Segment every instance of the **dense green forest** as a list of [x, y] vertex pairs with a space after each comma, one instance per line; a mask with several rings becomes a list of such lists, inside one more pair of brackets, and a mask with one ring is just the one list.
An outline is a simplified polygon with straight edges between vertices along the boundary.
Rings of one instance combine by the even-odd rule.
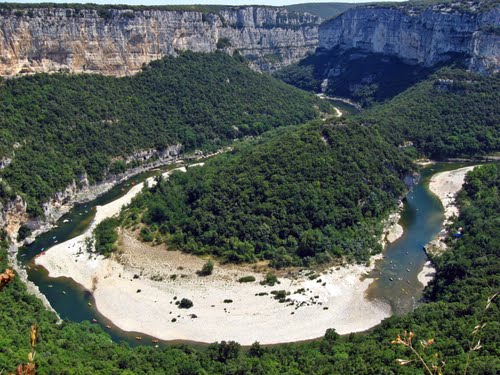
[[485, 155], [485, 154], [500, 150], [500, 75], [487, 77], [457, 69], [444, 68], [426, 80], [417, 84], [386, 103], [373, 106], [362, 115], [363, 120], [378, 128], [381, 133], [397, 145], [402, 145], [404, 141], [412, 141], [418, 152], [431, 158], [438, 159], [450, 157], [468, 157]]
[[344, 119], [325, 123], [320, 121], [293, 129], [288, 128], [273, 133], [253, 142], [244, 142], [231, 153], [209, 160], [203, 168], [190, 168], [187, 173], [178, 173], [156, 185], [136, 199], [122, 215], [125, 227], [142, 228], [141, 235], [145, 241], [166, 242], [170, 247], [197, 254], [213, 254], [231, 262], [251, 262], [261, 259], [269, 259], [274, 267], [326, 262], [345, 255], [352, 261], [366, 261], [372, 254], [381, 251], [378, 241], [381, 235], [380, 220], [394, 207], [405, 189], [402, 179], [409, 171], [410, 162], [403, 152], [386, 142], [376, 131]]
[[[479, 156], [500, 150], [500, 78], [498, 74], [487, 77], [456, 68], [443, 68], [432, 74], [430, 69], [414, 67], [410, 69], [421, 70], [416, 75], [406, 70], [411, 68], [402, 64], [403, 69], [391, 69], [391, 65], [378, 61], [386, 67], [378, 72], [392, 73], [382, 75], [383, 82], [377, 83], [375, 92], [367, 87], [361, 87], [359, 91], [369, 96], [364, 97], [344, 91], [341, 87], [349, 87], [348, 83], [356, 80], [354, 76], [344, 75], [333, 79], [332, 84], [335, 88], [328, 94], [351, 97], [361, 101], [365, 104], [373, 104], [359, 117], [365, 122], [377, 127], [381, 133], [396, 145], [401, 145], [406, 141], [414, 142], [413, 156], [423, 155], [436, 159]], [[312, 63], [307, 69], [310, 79], [306, 79], [297, 72], [292, 81], [278, 74], [277, 76], [306, 90], [318, 91], [322, 80], [314, 78]], [[288, 67], [289, 78], [297, 67]], [[350, 64], [348, 70], [355, 69], [355, 64]], [[313, 55], [310, 59], [320, 58]], [[382, 103], [378, 103], [392, 97]]]
[[206, 167], [174, 176], [138, 198], [122, 219], [122, 224], [140, 231], [141, 239], [155, 243], [166, 242], [170, 247], [197, 254], [212, 254], [231, 262], [251, 262], [261, 259], [269, 259], [274, 267], [323, 263], [345, 255], [351, 261], [363, 261], [379, 249], [375, 240], [379, 222], [403, 192], [402, 178], [411, 162], [404, 155], [412, 157], [423, 155], [438, 159], [448, 157], [483, 155], [500, 149], [500, 80], [497, 76], [485, 77], [459, 70], [445, 68], [386, 103], [373, 107], [352, 119], [332, 120], [330, 125], [311, 125], [268, 135], [261, 140], [243, 144], [232, 153], [209, 161]]
[[[497, 340], [500, 335], [500, 312], [497, 298], [487, 302], [499, 289], [500, 235], [498, 228], [500, 224], [500, 165], [491, 165], [478, 168], [469, 174], [459, 199], [461, 213], [454, 227], [463, 227], [463, 238], [450, 240], [451, 249], [440, 258], [433, 259], [437, 266], [437, 277], [426, 290], [427, 301], [407, 316], [389, 318], [368, 334], [356, 334], [340, 337], [333, 331], [327, 331], [325, 337], [313, 342], [264, 347], [255, 344], [248, 350], [241, 349], [236, 343], [218, 343], [201, 350], [185, 346], [170, 346], [163, 348], [148, 346], [131, 348], [125, 344], [114, 344], [99, 326], [88, 323], [75, 323], [67, 322], [57, 325], [55, 315], [44, 308], [39, 300], [27, 293], [25, 285], [18, 278], [0, 292], [0, 371], [13, 371], [19, 363], [26, 363], [30, 344], [29, 334], [31, 323], [39, 326], [35, 360], [39, 374], [87, 374], [91, 373], [110, 374], [356, 374], [425, 374], [424, 370], [418, 360], [401, 367], [396, 359], [415, 359], [408, 348], [390, 343], [405, 330], [415, 331], [414, 345], [429, 363], [438, 355], [437, 362], [445, 361], [445, 374], [488, 374], [494, 375], [500, 372], [500, 353]], [[0, 251], [0, 272], [7, 266], [4, 241]], [[424, 350], [417, 342], [434, 338], [434, 343]], [[480, 339], [482, 347], [475, 351], [468, 350], [475, 345]], [[475, 326], [486, 323], [484, 327], [474, 334]]]
[[169, 145], [182, 143], [186, 151], [198, 148], [217, 148], [239, 137], [259, 134], [275, 127], [302, 123], [315, 117], [319, 106], [325, 105], [312, 96], [265, 75], [254, 72], [238, 57], [231, 57], [223, 53], [202, 54], [186, 52], [176, 58], [169, 57], [153, 62], [136, 76], [119, 78], [85, 74], [39, 74], [0, 82], [0, 157], [12, 157], [12, 163], [0, 171], [0, 198], [5, 199], [20, 191], [27, 199], [31, 215], [41, 214], [40, 204], [65, 187], [78, 175], [86, 171], [91, 182], [101, 180], [110, 168], [112, 159], [129, 156], [135, 151], [152, 148], [161, 150]]

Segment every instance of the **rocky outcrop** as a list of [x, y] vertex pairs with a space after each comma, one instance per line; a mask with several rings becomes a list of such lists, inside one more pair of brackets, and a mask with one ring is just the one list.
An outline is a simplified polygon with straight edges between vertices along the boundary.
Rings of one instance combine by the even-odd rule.
[[0, 291], [6, 286], [12, 282], [15, 276], [14, 271], [11, 269], [7, 269], [2, 273], [0, 273]]
[[324, 49], [356, 50], [362, 53], [375, 53], [399, 58], [407, 63], [429, 66], [458, 58], [467, 64], [471, 70], [483, 73], [491, 73], [498, 72], [500, 65], [500, 38], [498, 34], [500, 23], [500, 7], [481, 8], [481, 4], [472, 2], [452, 4], [448, 3], [421, 9], [414, 8], [410, 5], [388, 6], [369, 6], [350, 9], [338, 17], [321, 25], [319, 31], [319, 48]]
[[0, 75], [5, 76], [28, 73], [65, 71], [98, 73], [119, 76], [128, 75], [138, 72], [144, 64], [167, 55], [175, 55], [180, 51], [210, 52], [220, 49], [232, 54], [237, 50], [251, 61], [254, 69], [270, 71], [298, 60], [317, 48], [319, 17], [306, 14], [298, 15], [281, 8], [251, 7], [221, 9], [216, 14], [197, 11], [111, 9], [34, 8], [2, 9], [0, 5]]
[[179, 159], [181, 155], [182, 147], [181, 143], [176, 145], [172, 145], [160, 151], [154, 150], [148, 150], [143, 152], [139, 152], [128, 159], [130, 162], [135, 161], [142, 164], [137, 167], [128, 169], [126, 172], [115, 175], [111, 175], [102, 182], [95, 184], [90, 184], [86, 174], [80, 175], [68, 186], [62, 191], [58, 192], [47, 202], [43, 203], [44, 218], [30, 218], [27, 212], [27, 204], [19, 195], [9, 201], [3, 207], [0, 202], [0, 228], [3, 228], [12, 240], [16, 242], [17, 234], [20, 227], [24, 224], [31, 230], [31, 235], [23, 241], [29, 243], [38, 235], [45, 232], [51, 228], [53, 224], [71, 209], [76, 204], [87, 202], [95, 199], [109, 190], [116, 185], [135, 175], [146, 171], [175, 161]]
[[162, 150], [152, 149], [143, 150], [136, 152], [125, 159], [125, 163], [128, 164], [135, 162], [143, 163], [149, 161], [153, 159], [157, 159], [161, 162], [167, 162], [173, 158], [177, 158], [180, 154], [182, 150], [182, 145], [180, 144], [169, 146]]
[[404, 204], [400, 203], [398, 211], [390, 215], [389, 218], [384, 221], [384, 226], [382, 242], [383, 245], [389, 244], [394, 242], [400, 238], [404, 233], [404, 229], [399, 223], [401, 216], [401, 212]]
[[27, 204], [20, 196], [16, 195], [14, 198], [8, 201], [4, 204], [0, 203], [0, 228], [4, 230], [10, 236], [14, 239], [17, 237], [17, 233], [21, 225], [29, 219], [27, 212]]

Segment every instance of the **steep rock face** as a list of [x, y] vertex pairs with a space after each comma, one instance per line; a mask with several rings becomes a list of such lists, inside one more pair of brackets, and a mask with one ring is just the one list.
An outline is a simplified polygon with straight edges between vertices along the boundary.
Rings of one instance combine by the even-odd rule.
[[290, 15], [286, 9], [276, 8], [247, 7], [236, 9], [223, 9], [217, 14], [192, 11], [148, 10], [109, 10], [105, 12], [89, 9], [51, 8], [40, 8], [12, 10], [0, 10], [0, 75], [9, 76], [24, 73], [64, 71], [97, 73], [120, 76], [132, 74], [140, 70], [144, 64], [167, 55], [174, 55], [179, 51], [211, 52], [219, 48], [231, 53], [237, 50], [250, 59], [255, 68], [270, 71], [298, 60], [317, 47], [319, 18], [311, 15]]
[[338, 48], [342, 50], [356, 49], [363, 52], [376, 53], [397, 57], [408, 63], [431, 66], [458, 56], [462, 57], [472, 70], [482, 72], [498, 72], [500, 64], [500, 51], [498, 31], [500, 24], [500, 12], [498, 7], [485, 11], [474, 9], [463, 11], [444, 5], [438, 5], [422, 10], [416, 10], [405, 6], [393, 7], [368, 6], [349, 10], [338, 17], [321, 25], [319, 31], [319, 47], [327, 50]]
[[19, 196], [15, 196], [13, 199], [5, 203], [5, 207], [0, 201], [0, 228], [4, 229], [8, 235], [14, 239], [17, 237], [17, 233], [22, 223], [28, 220], [27, 209], [27, 205], [25, 201]]

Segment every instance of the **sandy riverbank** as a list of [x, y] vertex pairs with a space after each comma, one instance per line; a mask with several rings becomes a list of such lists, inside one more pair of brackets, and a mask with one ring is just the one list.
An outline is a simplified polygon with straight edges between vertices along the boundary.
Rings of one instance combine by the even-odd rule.
[[456, 195], [463, 185], [467, 173], [475, 168], [477, 166], [467, 166], [469, 167], [460, 168], [455, 170], [442, 172], [433, 175], [429, 183], [429, 190], [433, 193], [440, 199], [443, 205], [445, 211], [444, 213], [447, 224], [453, 216], [458, 216], [458, 209], [455, 203], [455, 199]]
[[[135, 239], [127, 233], [122, 233], [120, 240], [120, 253], [109, 259], [90, 257], [85, 253], [78, 254], [72, 250], [62, 250], [64, 244], [37, 259], [37, 263], [48, 269], [51, 276], [69, 276], [89, 290], [93, 291], [97, 309], [117, 326], [126, 331], [137, 331], [166, 340], [176, 339], [209, 342], [224, 340], [235, 340], [242, 344], [250, 344], [256, 341], [267, 344], [305, 340], [323, 336], [327, 328], [334, 328], [341, 334], [366, 330], [390, 315], [390, 306], [377, 301], [370, 301], [365, 298], [365, 293], [372, 279], [361, 280], [363, 275], [373, 267], [357, 265], [323, 271], [314, 281], [309, 279], [307, 271], [293, 278], [283, 277], [276, 286], [262, 286], [259, 282], [264, 277], [249, 266], [216, 265], [213, 275], [201, 278], [196, 273], [205, 262], [200, 258], [178, 252], [168, 251], [162, 246], [152, 247]], [[284, 290], [290, 293], [288, 302], [280, 303], [270, 292], [275, 290]], [[194, 302], [194, 306], [189, 310], [179, 309], [174, 302], [186, 297]], [[242, 276], [254, 276], [257, 282], [243, 283], [237, 282]], [[303, 288], [303, 293], [294, 293]]]
[[434, 278], [436, 271], [436, 270], [433, 266], [431, 261], [427, 261], [424, 265], [422, 270], [417, 276], [418, 281], [425, 287], [429, 284], [430, 281]]
[[[441, 172], [432, 176], [429, 183], [429, 190], [439, 198], [443, 206], [445, 219], [443, 223], [443, 228], [438, 236], [426, 245], [426, 253], [438, 256], [447, 250], [447, 246], [444, 241], [447, 237], [447, 233], [444, 227], [449, 224], [454, 216], [458, 216], [459, 212], [458, 208], [455, 203], [456, 194], [460, 191], [464, 183], [466, 174], [477, 166], [470, 166], [454, 170]], [[436, 271], [431, 262], [429, 261], [425, 263], [422, 271], [418, 275], [418, 279], [425, 287], [431, 281], [434, 276]]]
[[[42, 266], [48, 270], [51, 277], [59, 277], [64, 276], [72, 278], [86, 288], [90, 290], [87, 279], [93, 277], [94, 273], [98, 273], [101, 268], [102, 264], [106, 263], [103, 257], [93, 255], [87, 252], [87, 240], [92, 237], [92, 232], [95, 227], [106, 218], [118, 215], [123, 206], [128, 205], [137, 194], [141, 191], [145, 184], [151, 185], [155, 183], [154, 177], [150, 177], [143, 182], [134, 186], [123, 196], [106, 205], [96, 207], [96, 213], [94, 219], [88, 229], [81, 235], [54, 246], [34, 259], [35, 263]], [[174, 171], [186, 171], [185, 167], [180, 167], [163, 174], [164, 178]]]
[[382, 240], [382, 243], [384, 247], [388, 244], [392, 243], [399, 239], [403, 235], [404, 231], [403, 227], [399, 223], [401, 216], [401, 212], [403, 208], [403, 204], [401, 201], [398, 211], [390, 215], [386, 221], [384, 227], [384, 232]]
[[[365, 297], [366, 291], [373, 280], [362, 278], [374, 265], [375, 256], [370, 266], [352, 265], [343, 268], [337, 267], [324, 270], [314, 281], [306, 271], [293, 277], [280, 277], [280, 285], [270, 286], [259, 285], [264, 276], [249, 267], [217, 265], [213, 275], [206, 277], [198, 277], [195, 272], [202, 267], [204, 260], [194, 256], [168, 251], [163, 247], [152, 247], [136, 240], [127, 233], [122, 233], [119, 243], [121, 252], [108, 259], [90, 254], [86, 251], [85, 242], [94, 227], [105, 218], [115, 215], [142, 189], [143, 184], [137, 184], [123, 197], [107, 205], [98, 207], [94, 221], [88, 231], [80, 236], [55, 246], [36, 259], [36, 263], [46, 268], [51, 277], [69, 276], [94, 294], [97, 310], [123, 330], [141, 332], [166, 340], [188, 340], [206, 342], [233, 340], [249, 345], [255, 341], [267, 344], [305, 340], [323, 336], [327, 328], [334, 328], [341, 334], [369, 329], [390, 315], [390, 307], [382, 302], [369, 300]], [[283, 290], [290, 293], [288, 302], [280, 303], [270, 292], [276, 290]], [[193, 301], [194, 306], [189, 310], [179, 309], [174, 303], [183, 297]], [[253, 275], [257, 281], [249, 283], [239, 283], [238, 278]]]

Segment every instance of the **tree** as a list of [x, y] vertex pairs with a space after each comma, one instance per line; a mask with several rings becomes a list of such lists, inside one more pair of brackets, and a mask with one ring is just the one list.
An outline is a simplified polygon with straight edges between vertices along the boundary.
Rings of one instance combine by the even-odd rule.
[[212, 358], [213, 358], [220, 362], [225, 363], [229, 360], [237, 358], [239, 354], [241, 346], [237, 343], [233, 341], [225, 342], [227, 341], [222, 341], [222, 342], [209, 345], [208, 350]]
[[182, 298], [178, 306], [179, 308], [184, 309], [188, 309], [192, 307], [193, 306], [193, 302], [190, 300], [186, 298]]
[[214, 263], [210, 260], [209, 260], [203, 265], [202, 269], [197, 272], [198, 275], [201, 276], [208, 276], [212, 274], [213, 272], [214, 267]]

